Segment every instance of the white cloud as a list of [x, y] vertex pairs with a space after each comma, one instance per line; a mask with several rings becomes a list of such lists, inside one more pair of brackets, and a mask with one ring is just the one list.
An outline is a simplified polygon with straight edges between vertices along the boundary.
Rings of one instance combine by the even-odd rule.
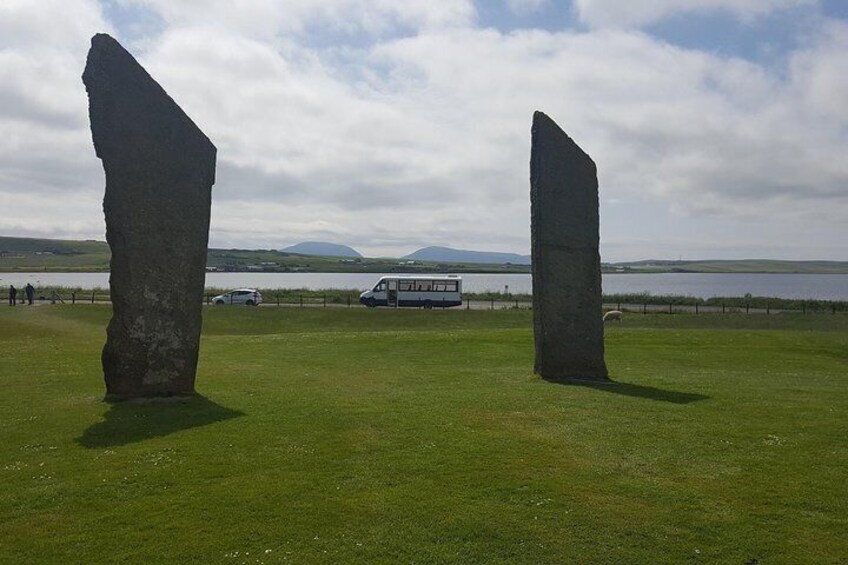
[[0, 216], [0, 232], [9, 235], [50, 235], [66, 237], [102, 237], [103, 223], [99, 201], [102, 197], [102, 167], [91, 151], [91, 138], [88, 127], [86, 94], [80, 77], [92, 33], [111, 30], [111, 26], [104, 20], [97, 2], [52, 0], [36, 2], [8, 0], [0, 4], [0, 132], [0, 201], [4, 202]]
[[109, 25], [103, 20], [100, 8], [95, 0], [40, 0], [36, 2], [28, 0], [4, 0], [0, 5], [0, 50], [19, 50], [23, 49], [39, 51], [53, 49], [64, 51], [81, 43], [87, 44], [93, 28], [110, 29]]
[[772, 12], [798, 6], [815, 4], [817, 0], [644, 0], [632, 1], [610, 0], [574, 0], [574, 7], [581, 21], [593, 27], [640, 27], [661, 21], [675, 15], [724, 11], [744, 21], [749, 21]]
[[794, 84], [803, 105], [826, 121], [836, 118], [834, 125], [843, 127], [848, 121], [848, 55], [848, 24], [841, 22], [830, 22], [823, 27], [822, 33], [813, 44], [793, 56], [790, 63]]
[[[613, 194], [626, 191], [680, 201], [680, 208], [703, 212], [724, 204], [764, 203], [781, 197], [843, 199], [842, 187], [848, 179], [842, 160], [834, 158], [844, 149], [845, 122], [834, 124], [832, 112], [826, 121], [796, 96], [797, 79], [788, 83], [750, 63], [674, 48], [640, 34], [613, 32], [576, 35], [563, 34], [521, 33], [503, 36], [488, 31], [406, 39], [380, 49], [396, 66], [409, 67], [408, 74], [423, 73], [421, 100], [451, 100], [451, 105], [418, 108], [439, 119], [461, 121], [472, 145], [484, 147], [483, 161], [500, 170], [498, 177], [518, 181], [525, 175], [524, 162], [517, 158], [526, 148], [526, 123], [533, 108], [544, 108], [597, 159], [605, 189]], [[838, 44], [826, 52], [840, 53]]]
[[24, 0], [8, 0], [0, 4], [0, 98], [0, 119], [18, 122], [27, 121], [37, 124], [52, 124], [61, 128], [87, 127], [87, 119], [78, 110], [85, 107], [86, 99], [85, 92], [79, 88], [81, 70], [93, 30], [110, 31], [111, 27], [105, 22], [95, 1], [76, 0], [71, 2], [48, 0], [41, 2], [31, 2]]
[[472, 0], [440, 0], [400, 2], [393, 0], [183, 0], [176, 2], [169, 0], [119, 0], [125, 4], [148, 7], [161, 15], [170, 26], [184, 26], [214, 27], [254, 37], [269, 38], [283, 32], [301, 32], [311, 27], [352, 32], [362, 31], [374, 34], [385, 32], [397, 26], [419, 29], [469, 24], [473, 19], [475, 12]]
[[[473, 8], [466, 2], [419, 3], [405, 13], [392, 2], [356, 1], [205, 3], [143, 1], [162, 15], [165, 27], [136, 45], [138, 59], [218, 146], [218, 181], [213, 190], [212, 245], [277, 248], [303, 240], [328, 240], [351, 244], [370, 255], [403, 254], [425, 244], [524, 252], [529, 244], [529, 128], [533, 110], [546, 111], [597, 161], [603, 204], [602, 239], [621, 254], [604, 259], [644, 257], [633, 242], [653, 241], [658, 249], [714, 240], [717, 250], [738, 245], [726, 223], [744, 222], [749, 249], [769, 243], [749, 226], [786, 226], [788, 240], [811, 248], [802, 226], [814, 220], [817, 239], [825, 238], [848, 259], [847, 244], [836, 244], [848, 218], [848, 162], [843, 157], [848, 134], [845, 24], [829, 22], [780, 69], [672, 46], [640, 32], [609, 29], [580, 33], [525, 30], [507, 34], [473, 26]], [[0, 229], [4, 234], [102, 237], [102, 169], [91, 148], [85, 92], [80, 79], [90, 34], [109, 28], [94, 3], [78, 2], [83, 24], [39, 30], [42, 14], [28, 3], [11, 16], [32, 32], [5, 39], [0, 55], [0, 198], [19, 205], [0, 211]], [[315, 48], [313, 31], [325, 26], [337, 30], [349, 25], [376, 36], [364, 42]], [[699, 230], [686, 239], [678, 232], [688, 227]], [[775, 243], [775, 253], [785, 252], [791, 243]], [[663, 217], [677, 218], [660, 232]], [[35, 32], [50, 38], [41, 46]]]
[[[315, 222], [333, 217], [315, 237], [336, 234], [335, 241], [385, 230], [390, 210], [396, 248], [410, 236], [422, 243], [515, 246], [527, 233], [527, 168], [530, 115], [537, 107], [551, 114], [598, 161], [604, 197], [651, 198], [684, 215], [751, 218], [761, 214], [794, 219], [804, 215], [806, 203], [827, 202], [815, 212], [836, 221], [846, 211], [844, 187], [848, 173], [838, 156], [844, 149], [844, 124], [807, 101], [805, 60], [827, 60], [826, 53], [839, 54], [839, 42], [816, 46], [815, 57], [800, 56], [788, 80], [755, 64], [672, 47], [639, 33], [607, 32], [584, 34], [521, 32], [506, 35], [490, 30], [463, 29], [434, 31], [377, 44], [366, 52], [351, 54], [347, 61], [365, 69], [357, 84], [315, 53], [294, 46], [282, 53], [264, 45], [218, 35], [215, 47], [191, 30], [173, 31], [146, 59], [177, 97], [194, 109], [220, 147], [221, 169], [216, 195], [221, 203], [244, 195], [288, 204]], [[275, 217], [289, 225], [283, 208]], [[384, 233], [379, 245], [392, 248]], [[360, 236], [367, 246], [377, 240]], [[460, 232], [477, 241], [462, 241]]]

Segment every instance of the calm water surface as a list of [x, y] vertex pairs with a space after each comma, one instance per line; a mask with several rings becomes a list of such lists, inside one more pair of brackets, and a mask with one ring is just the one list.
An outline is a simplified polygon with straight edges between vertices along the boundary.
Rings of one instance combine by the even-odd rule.
[[[665, 273], [661, 274], [603, 274], [603, 290], [606, 294], [647, 292], [654, 295], [680, 295], [707, 298], [715, 296], [743, 296], [747, 293], [758, 296], [831, 300], [848, 300], [848, 274], [720, 274]], [[382, 275], [369, 273], [206, 273], [206, 286], [217, 288], [247, 287], [289, 289], [354, 289], [365, 290], [371, 288]], [[37, 286], [51, 285], [87, 288], [108, 288], [108, 273], [0, 273], [0, 285], [7, 286], [12, 284], [21, 289], [28, 281]], [[530, 274], [461, 274], [465, 291], [475, 292], [507, 290], [511, 293], [530, 293], [532, 285]]]

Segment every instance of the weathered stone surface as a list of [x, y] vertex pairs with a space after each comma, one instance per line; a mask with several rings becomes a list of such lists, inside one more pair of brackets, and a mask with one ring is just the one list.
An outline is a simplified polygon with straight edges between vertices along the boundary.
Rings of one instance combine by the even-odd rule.
[[193, 393], [198, 354], [212, 188], [215, 178], [216, 147], [124, 48], [108, 34], [94, 35], [83, 78], [89, 97], [89, 113], [95, 150], [105, 169], [106, 187], [103, 205], [106, 222], [106, 237], [112, 251], [110, 284], [113, 308], [102, 359], [108, 399], [182, 395]]
[[531, 232], [535, 358], [535, 371], [547, 380], [559, 381], [578, 380], [607, 380], [607, 372], [604, 357], [601, 280], [599, 245], [599, 203], [596, 164], [544, 113], [536, 112], [533, 117], [531, 160]]

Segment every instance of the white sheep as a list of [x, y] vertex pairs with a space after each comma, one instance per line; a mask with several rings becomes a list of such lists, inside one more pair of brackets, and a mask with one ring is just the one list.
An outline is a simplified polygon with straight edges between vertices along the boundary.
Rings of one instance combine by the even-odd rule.
[[622, 312], [618, 310], [610, 310], [603, 315], [603, 322], [605, 323], [611, 321], [622, 321]]

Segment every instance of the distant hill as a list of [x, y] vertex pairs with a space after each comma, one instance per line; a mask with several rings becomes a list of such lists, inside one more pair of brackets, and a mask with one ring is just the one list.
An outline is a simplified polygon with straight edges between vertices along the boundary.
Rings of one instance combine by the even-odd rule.
[[0, 236], [0, 271], [29, 270], [49, 271], [53, 270], [93, 272], [109, 270], [110, 249], [106, 242], [91, 240], [63, 240], [8, 237]]
[[[271, 272], [367, 272], [372, 273], [406, 272], [530, 273], [530, 256], [516, 254], [460, 250], [442, 247], [426, 247], [400, 259], [384, 258], [365, 258], [349, 246], [318, 242], [304, 242], [284, 250], [208, 249], [207, 267], [216, 270], [240, 272], [260, 271]], [[0, 236], [0, 272], [104, 272], [109, 270], [110, 249], [106, 242], [93, 240], [63, 240], [8, 237]], [[848, 274], [848, 261], [796, 261], [753, 259], [732, 260], [652, 260], [601, 264], [604, 273], [770, 273]]]
[[763, 273], [786, 274], [842, 274], [848, 272], [848, 262], [840, 261], [799, 261], [752, 259], [730, 260], [659, 260], [658, 259], [615, 263], [610, 266], [618, 270], [623, 269], [633, 272], [681, 272], [704, 273]]
[[349, 246], [324, 242], [313, 242], [304, 242], [279, 250], [286, 253], [295, 253], [305, 255], [323, 256], [332, 257], [339, 257], [362, 258], [361, 254]]
[[69, 240], [25, 238], [0, 236], [0, 253], [33, 253], [55, 255], [77, 255], [108, 252], [109, 248], [107, 242], [92, 240]]
[[455, 249], [444, 247], [432, 246], [423, 248], [403, 257], [403, 259], [412, 260], [459, 263], [471, 263], [502, 264], [509, 263], [517, 265], [529, 265], [531, 261], [530, 255], [521, 255], [513, 253], [487, 252]]

